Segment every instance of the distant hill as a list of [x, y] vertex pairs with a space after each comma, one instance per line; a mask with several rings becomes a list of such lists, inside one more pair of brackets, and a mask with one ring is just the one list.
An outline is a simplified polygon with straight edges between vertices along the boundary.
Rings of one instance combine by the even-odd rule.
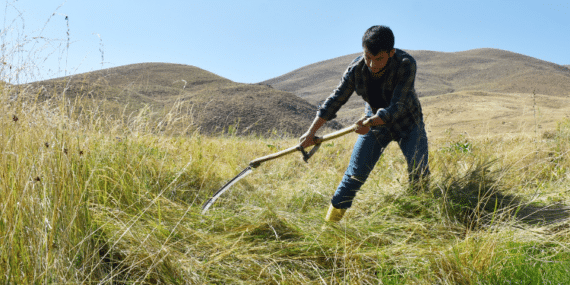
[[563, 66], [524, 55], [507, 51], [495, 49], [477, 49], [462, 52], [448, 53], [421, 51], [409, 51], [418, 61], [418, 75], [416, 87], [421, 96], [439, 95], [456, 91], [474, 90], [494, 92], [515, 93], [532, 93], [557, 96], [565, 96], [570, 94], [570, 71]]
[[[77, 98], [98, 100], [104, 110], [112, 114], [136, 112], [145, 105], [159, 111], [169, 110], [177, 101], [192, 106], [195, 125], [204, 133], [217, 133], [227, 130], [229, 126], [234, 126], [239, 134], [257, 133], [263, 134], [274, 130], [299, 135], [306, 131], [316, 113], [316, 107], [305, 100], [291, 93], [274, 89], [265, 85], [236, 83], [194, 66], [162, 63], [141, 63], [96, 71], [67, 77], [32, 83], [33, 88], [37, 90], [41, 98], [48, 98], [61, 95], [65, 89], [66, 98], [72, 100]], [[337, 122], [328, 126], [336, 129], [340, 127]]]
[[[474, 90], [489, 92], [518, 93], [532, 93], [556, 96], [570, 96], [570, 72], [567, 66], [559, 65], [516, 53], [495, 49], [476, 49], [462, 52], [452, 52], [416, 51], [412, 50], [408, 51], [416, 60], [418, 65], [415, 88], [420, 97], [449, 94], [454, 92]], [[342, 74], [350, 62], [361, 53], [357, 53], [315, 63], [298, 69], [284, 75], [262, 82], [280, 90], [291, 92], [303, 98], [316, 105], [321, 103], [335, 88], [338, 84]], [[339, 113], [339, 119], [345, 123], [352, 120], [361, 113], [363, 102], [358, 96], [353, 96]]]
[[[156, 113], [167, 113], [172, 106], [183, 105], [191, 114], [193, 121], [191, 129], [198, 128], [202, 133], [217, 134], [232, 129], [237, 134], [266, 134], [273, 131], [291, 133], [298, 136], [307, 129], [315, 115], [318, 105], [333, 91], [346, 67], [359, 54], [352, 54], [309, 65], [273, 79], [256, 84], [237, 83], [194, 66], [162, 63], [142, 63], [107, 69], [34, 83], [27, 85], [39, 99], [59, 97], [64, 93], [66, 99], [81, 102], [95, 102], [99, 110], [112, 115], [135, 113], [147, 105]], [[477, 49], [468, 51], [451, 53], [427, 51], [407, 51], [416, 58], [418, 65], [416, 88], [421, 98], [428, 129], [431, 134], [449, 134], [451, 129], [461, 132], [484, 134], [490, 132], [507, 133], [515, 131], [536, 133], [539, 128], [550, 129], [562, 118], [568, 118], [570, 110], [570, 72], [567, 66], [558, 65], [515, 53], [496, 49]], [[335, 129], [352, 122], [362, 114], [363, 101], [357, 96], [353, 96], [339, 112], [337, 121], [329, 122], [326, 126]]]

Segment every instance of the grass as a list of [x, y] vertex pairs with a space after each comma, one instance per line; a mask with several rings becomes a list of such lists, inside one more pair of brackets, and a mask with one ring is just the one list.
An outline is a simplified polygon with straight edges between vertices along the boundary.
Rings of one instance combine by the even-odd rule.
[[[31, 104], [4, 96], [1, 121], [0, 246], [0, 282], [21, 284], [40, 283], [232, 283], [421, 284], [493, 284], [510, 281], [515, 284], [555, 284], [569, 277], [568, 210], [561, 205], [569, 200], [569, 180], [570, 121], [563, 121], [538, 142], [530, 137], [467, 139], [461, 137], [430, 140], [432, 179], [428, 192], [413, 194], [406, 189], [405, 161], [395, 145], [390, 146], [342, 222], [334, 225], [324, 224], [323, 218], [331, 196], [347, 164], [355, 136], [347, 136], [325, 144], [307, 165], [299, 156], [292, 155], [262, 165], [221, 197], [205, 216], [200, 215], [200, 206], [216, 190], [255, 158], [294, 145], [297, 138], [240, 137], [229, 134], [211, 138], [178, 126], [193, 124], [182, 106], [160, 117], [149, 109], [121, 119], [112, 119], [83, 106], [81, 115], [70, 111], [70, 104], [60, 100]], [[186, 123], [156, 128], [158, 122], [168, 119]]]

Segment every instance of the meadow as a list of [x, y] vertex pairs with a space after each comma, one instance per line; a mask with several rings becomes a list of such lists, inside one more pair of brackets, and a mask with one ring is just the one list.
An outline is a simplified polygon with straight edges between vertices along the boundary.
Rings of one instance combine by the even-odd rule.
[[237, 174], [253, 159], [295, 145], [298, 138], [284, 134], [237, 136], [232, 128], [213, 136], [201, 135], [193, 122], [191, 108], [180, 102], [167, 112], [157, 112], [148, 107], [137, 113], [112, 116], [98, 110], [97, 105], [68, 100], [61, 94], [48, 100], [29, 100], [33, 95], [4, 84], [1, 97], [0, 136], [0, 282], [6, 284], [117, 284], [130, 283], [170, 284], [562, 284], [570, 278], [570, 241], [567, 203], [570, 199], [570, 120], [561, 120], [555, 129], [532, 136], [492, 136], [472, 138], [452, 135], [430, 138], [431, 181], [428, 189], [417, 193], [407, 188], [405, 161], [395, 143], [389, 147], [344, 219], [339, 224], [327, 224], [323, 220], [330, 199], [347, 164], [356, 133], [325, 143], [308, 163], [304, 163], [300, 155], [291, 155], [263, 164], [225, 193], [205, 215], [200, 215], [201, 205], [212, 193]]

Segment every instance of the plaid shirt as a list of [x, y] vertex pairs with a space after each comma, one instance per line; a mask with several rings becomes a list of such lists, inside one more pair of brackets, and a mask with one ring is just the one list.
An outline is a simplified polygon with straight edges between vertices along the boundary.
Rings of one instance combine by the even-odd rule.
[[386, 124], [381, 127], [387, 127], [392, 131], [400, 134], [407, 133], [416, 124], [423, 124], [423, 116], [420, 102], [414, 88], [414, 84], [416, 72], [416, 63], [414, 58], [404, 51], [397, 49], [394, 56], [389, 59], [382, 77], [377, 81], [371, 78], [371, 74], [365, 63], [363, 56], [359, 56], [349, 65], [342, 78], [339, 85], [320, 107], [317, 115], [327, 121], [335, 118], [338, 111], [348, 100], [354, 91], [366, 102], [366, 116], [378, 115]]

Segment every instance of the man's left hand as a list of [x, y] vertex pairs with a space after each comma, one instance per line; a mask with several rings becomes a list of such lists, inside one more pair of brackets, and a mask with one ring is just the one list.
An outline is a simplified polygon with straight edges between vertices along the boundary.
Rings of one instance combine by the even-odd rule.
[[384, 123], [381, 118], [376, 115], [375, 116], [369, 117], [370, 118], [364, 117], [360, 118], [355, 124], [359, 126], [355, 131], [357, 133], [363, 135], [367, 133], [370, 129], [370, 127], [374, 126], [383, 125]]
[[363, 126], [367, 126], [369, 127], [383, 125], [384, 123], [382, 119], [376, 115], [373, 116], [364, 120], [362, 123]]

